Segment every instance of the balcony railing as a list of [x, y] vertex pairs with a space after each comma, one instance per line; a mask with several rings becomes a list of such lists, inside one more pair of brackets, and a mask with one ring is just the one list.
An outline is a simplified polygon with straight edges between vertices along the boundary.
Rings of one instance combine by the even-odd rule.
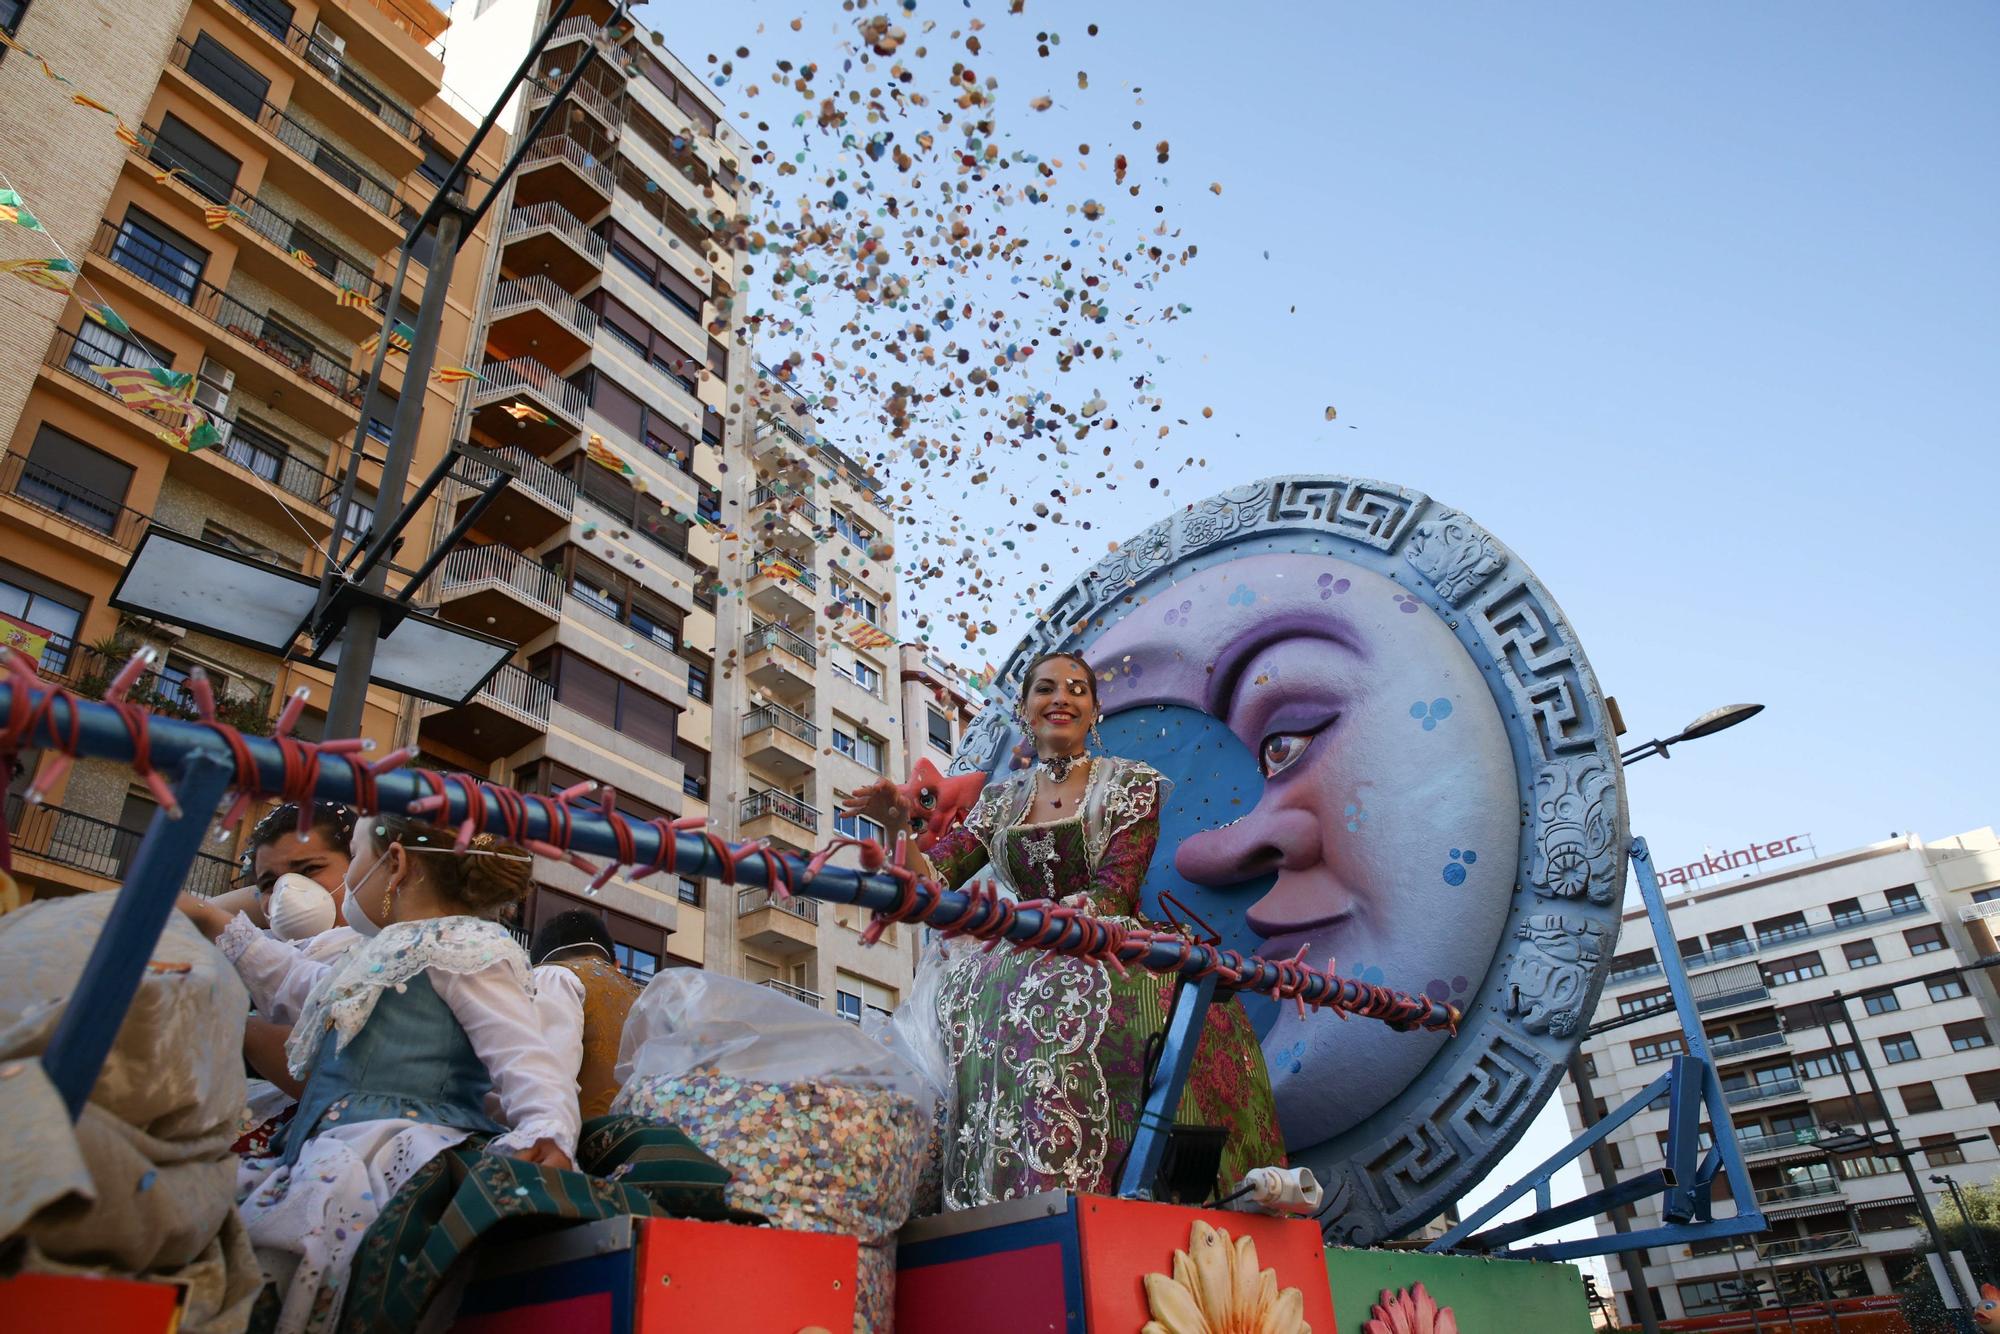
[[365, 395], [364, 379], [347, 368], [343, 360], [267, 315], [258, 313], [213, 285], [203, 281], [192, 305], [194, 310], [227, 333], [283, 365], [301, 380], [358, 409]]
[[1817, 1127], [1808, 1127], [1790, 1131], [1740, 1135], [1737, 1140], [1739, 1149], [1745, 1156], [1791, 1149], [1810, 1148], [1818, 1142], [1821, 1133]]
[[1790, 946], [1801, 940], [1812, 939], [1860, 928], [1924, 911], [1922, 899], [1913, 899], [1865, 912], [1843, 914], [1822, 922], [1809, 922], [1759, 934], [1758, 938], [1728, 943], [1697, 954], [1685, 956], [1683, 962], [1690, 971], [1754, 955], [1765, 947]]
[[114, 499], [99, 494], [16, 452], [0, 457], [0, 491], [12, 495], [75, 526], [94, 532], [122, 549], [132, 550], [147, 521], [144, 515]]
[[753, 569], [756, 576], [768, 575], [793, 580], [808, 589], [817, 589], [817, 578], [813, 571], [803, 568], [782, 553], [770, 551], [758, 552], [753, 559]]
[[817, 923], [819, 916], [819, 904], [817, 900], [798, 896], [775, 898], [768, 888], [740, 889], [738, 899], [739, 918], [769, 907], [807, 922]]
[[1783, 1204], [1838, 1194], [1842, 1188], [1842, 1183], [1836, 1178], [1815, 1178], [1784, 1185], [1760, 1189], [1755, 1192], [1756, 1202], [1760, 1205]]
[[1735, 1088], [1724, 1088], [1725, 1101], [1732, 1106], [1798, 1094], [1802, 1091], [1802, 1082], [1794, 1075], [1774, 1080], [1754, 1083]]
[[572, 455], [575, 482], [582, 495], [601, 508], [622, 526], [629, 525], [632, 532], [649, 540], [695, 572], [698, 577], [695, 601], [701, 602], [700, 582], [708, 578], [687, 549], [687, 526], [662, 509], [660, 497], [638, 492], [607, 469], [592, 462], [583, 454]]
[[[776, 991], [804, 1004], [817, 1009], [821, 1006], [822, 998], [819, 994], [776, 979], [766, 979], [759, 984]], [[587, 22], [587, 20], [567, 20], [566, 22]]]
[[751, 499], [752, 508], [771, 503], [777, 503], [792, 509], [806, 519], [807, 523], [818, 524], [818, 507], [811, 501], [791, 491], [780, 492], [768, 483], [756, 488]]
[[500, 669], [478, 693], [476, 697], [543, 726], [549, 722], [553, 688], [550, 682], [534, 676], [514, 664], [503, 664]]
[[397, 134], [414, 140], [420, 133], [413, 113], [391, 95], [347, 65], [342, 53], [273, 12], [273, 6], [255, 4], [253, 0], [230, 0], [231, 4], [276, 40], [304, 58], [309, 68], [324, 77], [361, 108], [381, 121]]
[[512, 547], [497, 543], [459, 549], [447, 555], [437, 574], [436, 593], [441, 598], [487, 584], [503, 584], [553, 614], [559, 614], [563, 597], [563, 583], [556, 573], [534, 562]]
[[503, 361], [487, 361], [479, 367], [480, 382], [475, 392], [475, 407], [509, 397], [521, 391], [531, 392], [569, 418], [570, 425], [582, 428], [588, 403], [581, 390], [532, 357], [522, 356]]
[[1967, 904], [1959, 909], [1959, 920], [1966, 922], [1985, 919], [2000, 918], [2000, 898], [1983, 902]]
[[819, 826], [819, 813], [805, 802], [781, 792], [765, 790], [753, 794], [742, 802], [738, 819], [742, 824], [769, 815], [775, 815], [816, 833]]
[[610, 167], [569, 136], [544, 134], [527, 152], [521, 161], [519, 170], [526, 171], [547, 162], [560, 159], [593, 183], [607, 198], [612, 194], [614, 177]]
[[[516, 470], [510, 486], [534, 493], [566, 515], [572, 510], [576, 493], [576, 482], [518, 446], [508, 446], [491, 452], [509, 462]], [[483, 484], [491, 481], [494, 470], [473, 458], [462, 459], [462, 466], [468, 478]]]
[[[570, 91], [569, 96], [577, 104], [594, 112], [605, 126], [615, 131], [625, 122], [624, 114], [611, 98], [584, 79], [577, 82]], [[530, 79], [527, 97], [529, 107], [537, 110], [554, 95], [564, 75], [551, 68]], [[561, 61], [554, 61], [551, 65], [559, 65]]]
[[511, 237], [546, 227], [558, 232], [570, 243], [600, 264], [606, 259], [607, 243], [571, 212], [553, 201], [534, 204], [514, 209], [507, 216], [504, 236]]
[[316, 230], [232, 184], [208, 177], [203, 166], [176, 153], [168, 144], [159, 141], [157, 127], [142, 124], [141, 131], [147, 147], [131, 149], [135, 155], [155, 163], [179, 169], [201, 195], [236, 208], [239, 219], [266, 240], [288, 254], [301, 250], [313, 257], [316, 273], [338, 286], [366, 294], [372, 303], [379, 301], [382, 286], [373, 278], [372, 265], [334, 244]]
[[1789, 1042], [1788, 1035], [1782, 1031], [1714, 1042], [1710, 1044], [1709, 1052], [1712, 1059], [1721, 1060], [1762, 1051], [1786, 1047]]
[[809, 666], [816, 665], [818, 652], [814, 644], [786, 627], [773, 623], [756, 626], [745, 638], [743, 652], [747, 655], [768, 649], [778, 649], [799, 658]]
[[1637, 964], [1613, 970], [1606, 975], [1606, 986], [1615, 986], [1627, 982], [1660, 975], [1663, 968], [1658, 961], [1648, 963]]
[[597, 314], [543, 274], [531, 274], [523, 277], [502, 281], [495, 286], [492, 296], [492, 317], [497, 320], [519, 310], [537, 306], [544, 308], [559, 321], [587, 340], [593, 335], [597, 325]]
[[743, 726], [743, 736], [749, 736], [767, 729], [774, 728], [786, 732], [810, 746], [817, 743], [817, 726], [799, 715], [779, 706], [766, 704], [752, 709], [746, 714]]
[[[35, 857], [112, 880], [122, 879], [144, 836], [143, 832], [57, 806], [28, 804], [22, 796], [12, 794], [6, 798], [6, 814], [16, 854]], [[183, 888], [205, 898], [228, 890], [236, 874], [236, 864], [229, 859], [198, 851], [183, 883]]]
[[1756, 1249], [1759, 1260], [1772, 1260], [1841, 1249], [1854, 1248], [1860, 1245], [1858, 1234], [1852, 1230], [1842, 1230], [1808, 1236], [1756, 1242]]

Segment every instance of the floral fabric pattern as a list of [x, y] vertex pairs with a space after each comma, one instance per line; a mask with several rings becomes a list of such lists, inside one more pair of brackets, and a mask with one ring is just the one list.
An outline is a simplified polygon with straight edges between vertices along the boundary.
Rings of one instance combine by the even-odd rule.
[[[1124, 975], [1089, 962], [962, 941], [945, 943], [936, 1014], [956, 1086], [942, 1141], [944, 1204], [959, 1209], [1046, 1190], [1111, 1193], [1143, 1106], [1148, 1043], [1166, 1027], [1176, 980], [1133, 969]], [[1079, 817], [1047, 823], [1021, 823], [1033, 800], [1031, 775], [990, 786], [968, 821], [933, 847], [932, 862], [952, 886], [962, 884], [990, 857], [994, 874], [1023, 900], [1054, 899], [1101, 916], [1137, 922], [1143, 879], [1157, 847], [1164, 780], [1142, 763], [1102, 758], [1095, 763]], [[1229, 1129], [1220, 1177], [1231, 1185], [1252, 1166], [1283, 1164], [1282, 1142], [1260, 1044], [1241, 1006], [1231, 998], [1211, 1007], [1176, 1120]]]

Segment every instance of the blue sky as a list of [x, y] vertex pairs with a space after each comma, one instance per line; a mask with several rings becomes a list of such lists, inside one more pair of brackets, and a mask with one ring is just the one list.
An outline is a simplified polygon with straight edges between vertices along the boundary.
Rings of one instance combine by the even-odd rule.
[[[1031, 0], [1023, 17], [980, 3], [1004, 97], [1057, 96], [1044, 130], [1054, 146], [1174, 144], [1163, 198], [1203, 253], [1172, 291], [1195, 311], [1162, 334], [1160, 378], [1180, 411], [1215, 407], [1184, 436], [1212, 465], [1177, 501], [1271, 473], [1323, 469], [1391, 480], [1431, 492], [1481, 521], [1533, 566], [1561, 602], [1638, 739], [1671, 731], [1710, 705], [1752, 699], [1770, 707], [1753, 723], [1631, 772], [1632, 821], [1667, 865], [1754, 840], [1806, 833], [1826, 852], [1912, 830], [1938, 838], [2000, 817], [1993, 521], [2000, 394], [2000, 173], [1999, 7], [1983, 3], [1618, 6], [1554, 3], [1152, 5]], [[839, 5], [657, 0], [638, 12], [696, 70], [710, 51], [830, 51]], [[1138, 530], [1171, 502], [1122, 490], [1072, 507], [1113, 535]], [[1060, 29], [1057, 60], [1018, 53], [1022, 29]], [[917, 12], [951, 26], [969, 11], [933, 2]], [[1089, 68], [1094, 94], [1075, 95], [1075, 69]], [[1085, 565], [1063, 545], [1057, 577]]]

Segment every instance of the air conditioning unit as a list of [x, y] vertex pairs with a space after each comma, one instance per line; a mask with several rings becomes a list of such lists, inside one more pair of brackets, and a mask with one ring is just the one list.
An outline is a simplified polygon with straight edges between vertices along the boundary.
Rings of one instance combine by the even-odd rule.
[[204, 357], [198, 377], [204, 384], [212, 385], [226, 395], [234, 389], [235, 374], [232, 370], [208, 357]]
[[198, 380], [195, 387], [194, 402], [215, 418], [221, 418], [227, 411], [231, 395], [229, 391], [205, 380]]
[[316, 25], [308, 46], [308, 56], [327, 73], [336, 77], [341, 73], [344, 61], [344, 39], [321, 23]]
[[214, 447], [221, 449], [226, 449], [231, 437], [233, 429], [233, 422], [219, 419], [212, 422], [218, 436]]

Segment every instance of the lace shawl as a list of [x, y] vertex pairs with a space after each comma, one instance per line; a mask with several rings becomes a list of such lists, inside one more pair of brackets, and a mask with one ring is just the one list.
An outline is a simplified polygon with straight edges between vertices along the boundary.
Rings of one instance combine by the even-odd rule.
[[[1174, 784], [1145, 762], [1105, 755], [1094, 760], [1081, 806], [1089, 871], [1095, 874], [1112, 839], [1120, 832], [1163, 809]], [[1020, 823], [1033, 805], [1035, 770], [1029, 769], [989, 783], [967, 816], [963, 828], [987, 852], [994, 876], [1012, 892], [1020, 893], [1008, 876], [1003, 838], [1007, 831]]]
[[336, 1051], [344, 1048], [366, 1023], [385, 988], [403, 989], [408, 980], [429, 969], [464, 975], [476, 974], [499, 962], [508, 968], [525, 991], [533, 992], [527, 955], [504, 927], [491, 921], [468, 916], [450, 916], [384, 926], [378, 935], [352, 951], [313, 987], [286, 1044], [287, 1066], [295, 1077], [305, 1079], [328, 1028], [336, 1032]]

